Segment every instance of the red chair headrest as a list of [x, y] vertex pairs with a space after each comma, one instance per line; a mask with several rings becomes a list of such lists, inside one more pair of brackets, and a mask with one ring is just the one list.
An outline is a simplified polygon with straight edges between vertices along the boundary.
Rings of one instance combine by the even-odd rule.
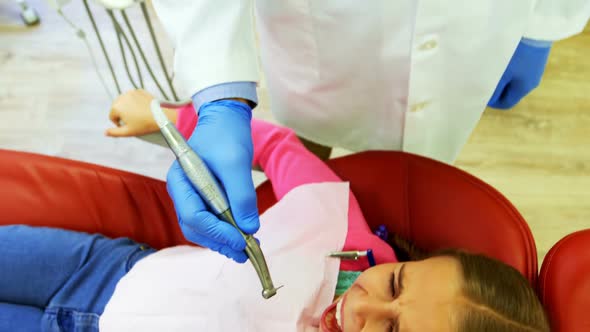
[[[389, 230], [411, 241], [423, 249], [432, 250], [452, 247], [465, 249], [491, 256], [509, 264], [517, 269], [535, 285], [537, 274], [537, 255], [533, 237], [525, 221], [512, 204], [499, 192], [484, 182], [454, 167], [429, 159], [401, 152], [383, 152], [371, 151], [330, 160], [328, 164], [344, 180], [349, 181], [370, 226], [374, 228], [381, 224], [386, 224]], [[259, 210], [262, 212], [276, 202], [269, 182], [258, 187]]]
[[545, 258], [542, 265], [539, 282], [539, 294], [549, 316], [553, 332], [585, 332], [590, 331], [590, 229], [570, 234], [554, 245]]

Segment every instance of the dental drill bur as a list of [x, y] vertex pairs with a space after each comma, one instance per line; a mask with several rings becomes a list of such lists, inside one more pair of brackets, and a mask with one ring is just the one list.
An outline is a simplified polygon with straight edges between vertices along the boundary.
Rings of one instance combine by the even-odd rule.
[[263, 288], [262, 295], [264, 299], [268, 299], [276, 294], [278, 288], [274, 287], [264, 255], [257, 241], [252, 235], [246, 234], [239, 228], [231, 212], [227, 197], [216, 179], [202, 160], [190, 147], [178, 130], [168, 119], [162, 111], [161, 106], [178, 107], [187, 104], [187, 102], [163, 102], [153, 99], [150, 106], [154, 118], [159, 127], [162, 134], [168, 145], [175, 155], [183, 170], [195, 189], [213, 212], [220, 218], [235, 227], [240, 233], [247, 243], [245, 251], [259, 278]]

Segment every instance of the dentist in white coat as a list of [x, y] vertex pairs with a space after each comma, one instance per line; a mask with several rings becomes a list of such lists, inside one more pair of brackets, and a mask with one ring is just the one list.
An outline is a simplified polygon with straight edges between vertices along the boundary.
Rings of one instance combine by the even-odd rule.
[[[246, 233], [254, 233], [259, 227], [254, 187], [250, 175], [252, 152], [249, 122], [252, 108], [257, 104], [256, 85], [259, 79], [258, 66], [259, 55], [267, 82], [273, 116], [282, 124], [295, 130], [300, 137], [327, 146], [340, 147], [355, 151], [375, 149], [400, 150], [452, 163], [478, 122], [486, 106], [510, 108], [539, 84], [552, 42], [581, 32], [590, 17], [590, 0], [256, 0], [153, 0], [156, 12], [175, 46], [175, 74], [182, 88], [191, 94], [200, 119], [189, 143], [204, 159], [225, 187], [238, 224]], [[247, 260], [243, 251], [245, 244], [238, 233], [209, 213], [186, 179], [178, 165], [174, 163], [168, 175], [168, 187], [185, 235], [189, 240], [211, 248], [239, 262]], [[259, 48], [255, 39], [255, 30], [259, 39]]]

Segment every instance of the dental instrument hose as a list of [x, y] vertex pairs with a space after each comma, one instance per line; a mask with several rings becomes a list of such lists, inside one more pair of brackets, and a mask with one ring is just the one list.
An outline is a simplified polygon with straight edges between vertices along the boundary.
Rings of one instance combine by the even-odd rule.
[[274, 287], [264, 255], [257, 241], [252, 235], [246, 234], [239, 228], [231, 212], [227, 197], [217, 180], [203, 161], [190, 147], [178, 130], [168, 119], [162, 111], [161, 107], [169, 107], [176, 108], [187, 104], [191, 102], [190, 100], [177, 102], [160, 101], [153, 99], [150, 106], [152, 113], [159, 127], [162, 134], [171, 150], [174, 152], [179, 163], [195, 189], [208, 206], [217, 216], [237, 229], [246, 241], [246, 247], [245, 251], [259, 278], [263, 288], [262, 295], [264, 299], [268, 299], [276, 294], [278, 288]]

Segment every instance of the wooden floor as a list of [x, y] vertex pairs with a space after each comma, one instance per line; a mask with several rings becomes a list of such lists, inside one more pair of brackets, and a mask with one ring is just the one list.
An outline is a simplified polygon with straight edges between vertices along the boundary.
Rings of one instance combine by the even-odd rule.
[[[555, 44], [541, 86], [520, 104], [509, 112], [488, 109], [460, 156], [457, 166], [479, 177], [497, 188], [513, 202], [530, 224], [536, 238], [540, 260], [554, 243], [568, 233], [590, 226], [590, 27], [583, 34]], [[16, 6], [12, 1], [2, 0], [0, 4], [0, 147], [61, 156], [102, 164], [163, 179], [172, 157], [168, 151], [135, 139], [113, 139], [104, 137], [103, 132], [109, 125], [107, 117], [110, 100], [98, 80], [85, 47], [66, 23], [49, 8], [46, 1], [30, 0], [42, 16], [42, 25], [28, 29], [21, 24]], [[76, 1], [65, 8], [65, 13], [86, 31], [99, 57], [101, 72], [108, 75], [81, 2]], [[255, 114], [268, 119], [266, 92], [263, 84], [260, 92], [262, 104]], [[106, 34], [105, 38], [111, 50], [117, 49], [114, 36]], [[110, 23], [103, 14], [98, 16], [99, 25], [110, 28]], [[170, 60], [170, 48], [164, 45], [166, 58]], [[112, 56], [120, 63], [117, 52]], [[155, 59], [150, 49], [149, 58]], [[116, 70], [123, 75], [121, 66]], [[262, 179], [256, 175], [257, 183]], [[136, 22], [142, 27], [142, 20]]]

